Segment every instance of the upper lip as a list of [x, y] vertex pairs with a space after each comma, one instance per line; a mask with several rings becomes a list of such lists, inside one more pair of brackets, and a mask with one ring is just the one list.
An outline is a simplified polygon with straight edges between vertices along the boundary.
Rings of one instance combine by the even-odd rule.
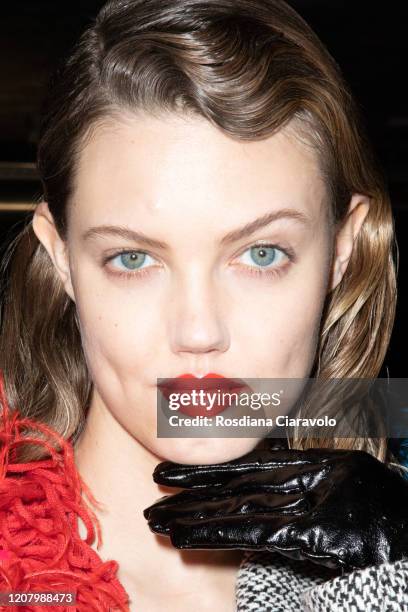
[[220, 388], [225, 389], [231, 389], [239, 387], [248, 387], [248, 384], [243, 380], [239, 378], [233, 378], [225, 377], [219, 374], [213, 373], [207, 373], [204, 377], [198, 378], [191, 374], [183, 374], [175, 378], [167, 378], [162, 380], [157, 386], [160, 388], [170, 388], [181, 392], [189, 390], [198, 389]]

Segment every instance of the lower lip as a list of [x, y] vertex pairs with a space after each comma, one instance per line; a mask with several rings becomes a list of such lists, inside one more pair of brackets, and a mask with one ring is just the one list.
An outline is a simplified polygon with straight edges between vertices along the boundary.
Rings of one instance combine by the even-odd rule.
[[[212, 417], [223, 412], [231, 406], [234, 405], [232, 397], [230, 404], [227, 397], [225, 403], [219, 403], [215, 400], [211, 407], [201, 403], [198, 405], [180, 405], [177, 411], [191, 417], [202, 416]], [[206, 393], [217, 393], [219, 390], [222, 400], [222, 393], [235, 393], [238, 395], [245, 391], [249, 392], [251, 390], [246, 385], [242, 385], [232, 388], [218, 389], [216, 388], [203, 390]], [[170, 388], [166, 387], [160, 387], [160, 390], [164, 397], [169, 401], [169, 395], [175, 391]], [[196, 388], [198, 392], [200, 389]]]

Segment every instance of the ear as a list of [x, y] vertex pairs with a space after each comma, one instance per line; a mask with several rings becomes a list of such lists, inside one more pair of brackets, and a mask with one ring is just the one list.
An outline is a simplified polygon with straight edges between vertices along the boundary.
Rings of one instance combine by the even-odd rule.
[[47, 251], [61, 280], [68, 295], [75, 301], [74, 291], [71, 280], [67, 245], [60, 237], [56, 228], [53, 217], [49, 210], [47, 202], [43, 201], [37, 205], [33, 216], [33, 229], [36, 235]]
[[334, 256], [332, 266], [332, 275], [331, 284], [328, 290], [333, 290], [341, 281], [348, 265], [352, 251], [354, 242], [369, 210], [370, 202], [369, 197], [359, 194], [354, 194], [351, 199], [347, 215], [341, 227], [336, 234]]

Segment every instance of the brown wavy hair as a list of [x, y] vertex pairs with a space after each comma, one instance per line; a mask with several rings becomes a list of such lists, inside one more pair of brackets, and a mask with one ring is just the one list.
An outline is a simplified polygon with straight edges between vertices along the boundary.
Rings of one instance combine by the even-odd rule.
[[[103, 7], [52, 82], [44, 114], [38, 151], [38, 167], [46, 200], [62, 240], [67, 237], [67, 213], [74, 182], [78, 158], [92, 127], [124, 110], [160, 116], [167, 113], [187, 113], [199, 115], [235, 140], [252, 141], [267, 138], [291, 122], [317, 151], [330, 198], [329, 211], [333, 228], [341, 227], [353, 192], [370, 197], [370, 208], [354, 244], [350, 261], [340, 284], [328, 294], [324, 308], [316, 360], [311, 376], [323, 378], [377, 378], [388, 347], [395, 314], [397, 253], [391, 205], [384, 180], [365, 137], [358, 109], [333, 58], [304, 20], [282, 0], [112, 0]], [[66, 293], [49, 256], [33, 232], [31, 219], [10, 245], [3, 259], [2, 322], [0, 342], [0, 365], [10, 406], [53, 427], [63, 436], [75, 442], [83, 428], [93, 387], [83, 355], [75, 305]], [[386, 456], [386, 438], [326, 441], [325, 446], [363, 448], [383, 461]], [[317, 440], [296, 438], [290, 440], [293, 448], [307, 448], [317, 444]], [[32, 448], [27, 456], [36, 458], [36, 448]]]

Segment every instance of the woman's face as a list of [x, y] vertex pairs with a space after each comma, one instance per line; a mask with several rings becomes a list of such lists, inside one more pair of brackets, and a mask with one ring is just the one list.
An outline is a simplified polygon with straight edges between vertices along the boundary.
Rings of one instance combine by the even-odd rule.
[[327, 195], [314, 152], [285, 130], [261, 142], [236, 142], [202, 119], [169, 115], [164, 118], [124, 115], [97, 127], [81, 154], [69, 215], [65, 288], [76, 303], [85, 355], [94, 385], [94, 401], [105, 406], [117, 420], [140, 443], [161, 458], [183, 463], [215, 463], [243, 455], [257, 446], [257, 438], [218, 439], [214, 438], [157, 438], [156, 419], [157, 378], [172, 377], [188, 372], [200, 377], [212, 371], [228, 377], [255, 378], [296, 378], [309, 376], [315, 357], [323, 303], [330, 288], [332, 236], [326, 221]]

